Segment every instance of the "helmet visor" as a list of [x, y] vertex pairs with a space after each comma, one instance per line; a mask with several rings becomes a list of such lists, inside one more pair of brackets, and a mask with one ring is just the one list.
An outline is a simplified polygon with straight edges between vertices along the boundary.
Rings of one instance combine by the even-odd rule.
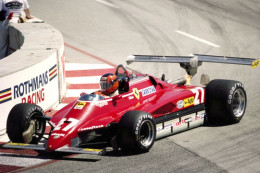
[[111, 85], [113, 84], [109, 83], [105, 82], [107, 81], [100, 81], [100, 83], [101, 91], [105, 91], [113, 86]]

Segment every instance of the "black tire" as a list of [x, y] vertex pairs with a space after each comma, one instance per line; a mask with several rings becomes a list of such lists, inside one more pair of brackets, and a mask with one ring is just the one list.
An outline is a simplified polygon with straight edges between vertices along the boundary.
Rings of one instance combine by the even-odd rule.
[[213, 80], [207, 85], [206, 90], [206, 112], [208, 117], [208, 121], [211, 123], [219, 123], [221, 122], [228, 123], [232, 124], [237, 123], [241, 120], [245, 112], [246, 108], [247, 100], [246, 93], [243, 86], [241, 82], [229, 80], [224, 80], [216, 79], [218, 80]]
[[119, 123], [118, 142], [120, 147], [124, 152], [129, 153], [138, 153], [145, 152], [149, 151], [152, 146], [153, 146], [155, 138], [156, 138], [156, 126], [153, 117], [148, 113], [140, 111], [131, 111], [124, 114]]
[[[8, 116], [7, 123], [7, 133], [9, 138], [12, 142], [19, 143], [33, 143], [35, 144], [39, 142], [42, 138], [44, 134], [46, 125], [46, 120], [38, 117], [40, 117], [45, 116], [43, 111], [42, 108], [36, 105], [32, 104], [25, 103], [21, 103], [14, 106], [11, 110]], [[35, 122], [35, 133], [30, 137], [33, 138], [29, 141], [25, 142], [23, 135], [23, 131], [24, 132], [29, 128], [31, 120]]]

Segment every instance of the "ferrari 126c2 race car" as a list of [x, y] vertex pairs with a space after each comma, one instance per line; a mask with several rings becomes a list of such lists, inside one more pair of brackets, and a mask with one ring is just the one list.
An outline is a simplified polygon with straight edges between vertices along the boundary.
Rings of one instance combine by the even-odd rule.
[[[108, 147], [113, 148], [115, 150], [120, 149], [125, 152], [137, 153], [146, 152], [153, 146], [155, 140], [170, 135], [200, 126], [207, 122], [211, 123], [218, 122], [222, 122], [231, 124], [238, 123], [242, 118], [246, 109], [247, 99], [243, 84], [237, 81], [229, 80], [214, 80], [210, 81], [207, 75], [203, 75], [201, 80], [202, 86], [192, 86], [186, 84], [187, 79], [183, 78], [172, 82], [166, 81], [164, 74], [160, 80], [152, 76], [128, 71], [123, 65], [118, 65], [115, 74], [119, 82], [118, 95], [107, 97], [94, 93], [86, 94], [84, 93], [76, 100], [57, 112], [52, 118], [45, 116], [44, 111], [37, 105], [22, 103], [14, 106], [9, 114], [7, 122], [7, 133], [11, 142], [4, 145], [4, 148], [26, 149], [41, 150], [48, 152], [84, 153], [93, 154], [103, 154]], [[195, 76], [198, 67], [204, 62], [227, 63], [232, 64], [251, 65], [254, 69], [259, 63], [259, 59], [215, 56], [204, 55], [184, 56], [156, 56], [132, 55], [127, 58], [127, 63], [138, 62], [153, 62], [180, 63], [181, 67], [185, 69], [188, 75]], [[46, 125], [46, 122], [50, 124], [51, 128], [47, 138], [43, 139]]]

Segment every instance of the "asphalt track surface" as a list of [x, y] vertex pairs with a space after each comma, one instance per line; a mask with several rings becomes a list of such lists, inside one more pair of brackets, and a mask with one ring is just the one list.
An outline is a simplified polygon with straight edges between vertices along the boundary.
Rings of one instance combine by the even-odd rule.
[[[76, 0], [72, 1], [60, 0], [29, 0], [32, 14], [44, 20], [58, 29], [63, 34], [66, 44], [65, 49], [67, 62], [92, 63], [102, 62], [94, 57], [98, 57], [113, 64], [125, 63], [125, 57], [131, 54], [172, 55], [188, 55], [192, 53], [260, 58], [260, 0], [244, 0], [162, 0], [158, 1], [146, 0], [117, 1], [113, 0]], [[120, 153], [109, 152], [106, 156], [74, 155], [59, 159], [54, 158], [52, 162], [42, 166], [37, 166], [26, 171], [29, 172], [165, 172], [260, 172], [260, 76], [260, 68], [252, 70], [251, 67], [205, 63], [198, 69], [198, 74], [194, 77], [193, 84], [199, 84], [200, 74], [205, 73], [209, 75], [211, 79], [220, 78], [237, 80], [243, 83], [247, 91], [248, 103], [246, 114], [239, 124], [228, 126], [204, 126], [156, 141], [149, 153], [127, 156]], [[159, 77], [164, 72], [169, 79], [176, 79], [183, 76], [186, 72], [177, 65], [171, 64], [134, 64], [130, 67]], [[79, 50], [89, 53], [90, 55], [85, 54]]]

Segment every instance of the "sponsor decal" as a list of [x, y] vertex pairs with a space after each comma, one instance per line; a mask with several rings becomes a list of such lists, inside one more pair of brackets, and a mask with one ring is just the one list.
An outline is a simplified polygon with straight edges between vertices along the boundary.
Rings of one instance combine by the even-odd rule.
[[107, 101], [95, 101], [91, 103], [95, 104], [93, 105], [100, 107], [100, 108], [109, 104], [108, 103]]
[[59, 137], [64, 137], [65, 135], [66, 134], [58, 133], [52, 133], [51, 136], [54, 136], [54, 140], [55, 139]]
[[206, 114], [205, 112], [201, 113], [198, 113], [200, 114], [196, 115], [195, 119], [197, 120], [198, 119], [204, 119], [204, 118]]
[[153, 119], [152, 115], [148, 114], [144, 115], [138, 120], [135, 131], [136, 139], [140, 138], [139, 137], [138, 134], [140, 130], [140, 125], [142, 124], [142, 120], [147, 119]]
[[177, 108], [180, 109], [184, 107], [184, 101], [183, 100], [179, 100], [177, 103]]
[[134, 99], [134, 96], [129, 96], [128, 99], [130, 100]]
[[78, 102], [76, 106], [75, 105], [74, 109], [83, 109], [83, 108], [86, 104], [86, 102]]
[[90, 130], [91, 130], [104, 127], [104, 125], [96, 125], [98, 126], [93, 126], [85, 128], [80, 129], [81, 131]]
[[186, 126], [186, 129], [190, 128], [190, 124], [191, 126], [194, 122], [199, 121], [205, 118], [206, 113], [204, 112], [198, 112], [196, 113], [195, 113], [183, 116], [184, 117], [179, 118], [164, 122], [165, 123], [157, 124], [157, 129], [156, 127], [157, 133], [162, 132], [168, 131], [172, 128], [171, 132], [168, 133], [170, 134], [175, 133], [176, 129], [178, 131], [179, 128], [183, 128], [184, 131]]
[[156, 95], [153, 96], [143, 101], [143, 104], [145, 104], [152, 101], [156, 98]]
[[11, 100], [12, 100], [12, 93], [11, 88], [6, 88], [8, 89], [1, 90], [0, 93], [0, 104], [7, 102]]
[[48, 72], [47, 70], [39, 75], [31, 79], [14, 86], [13, 89], [13, 98], [16, 99], [20, 97], [22, 97], [21, 102], [24, 103], [30, 103], [37, 104], [45, 100], [44, 90], [44, 86], [48, 84], [49, 83]]
[[194, 96], [187, 98], [183, 100], [179, 100], [176, 105], [178, 109], [180, 109], [184, 107], [184, 108], [189, 106], [194, 105]]
[[142, 89], [142, 95], [145, 96], [149, 95], [156, 92], [156, 90], [154, 86], [152, 86]]
[[194, 96], [187, 98], [183, 100], [184, 102], [184, 107], [188, 107], [189, 106], [194, 105]]
[[13, 88], [14, 94], [14, 99], [21, 97], [22, 97], [27, 94], [29, 94], [35, 91], [36, 90], [41, 89], [39, 88], [43, 87], [49, 83], [48, 75], [48, 71], [45, 72], [31, 79], [14, 86]]
[[140, 98], [139, 90], [137, 88], [133, 88], [133, 93], [135, 97], [139, 100]]
[[235, 91], [237, 87], [242, 87], [243, 89], [243, 87], [242, 83], [236, 83], [235, 86], [232, 87], [229, 93], [228, 100], [228, 104], [231, 104], [232, 102], [234, 91]]
[[54, 65], [54, 66], [49, 69], [49, 80], [52, 81], [57, 75], [57, 64]]

